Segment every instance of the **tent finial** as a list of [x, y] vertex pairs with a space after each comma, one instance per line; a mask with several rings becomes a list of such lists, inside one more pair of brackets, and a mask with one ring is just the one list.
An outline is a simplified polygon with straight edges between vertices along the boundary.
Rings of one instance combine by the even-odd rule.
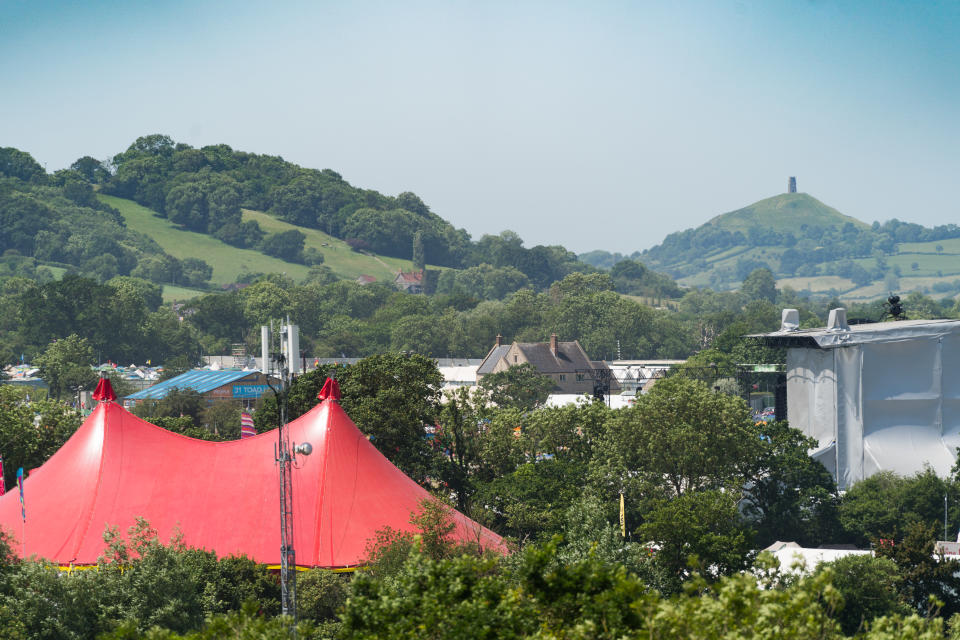
[[338, 400], [341, 398], [341, 394], [338, 382], [334, 379], [328, 377], [317, 397], [320, 401], [328, 399]]
[[112, 387], [109, 377], [104, 376], [100, 378], [96, 388], [92, 396], [93, 399], [100, 402], [114, 401], [117, 397]]

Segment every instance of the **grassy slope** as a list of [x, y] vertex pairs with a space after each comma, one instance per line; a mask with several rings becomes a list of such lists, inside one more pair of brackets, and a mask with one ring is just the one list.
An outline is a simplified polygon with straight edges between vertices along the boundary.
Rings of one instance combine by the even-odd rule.
[[323, 253], [326, 265], [341, 277], [354, 278], [362, 274], [374, 276], [379, 280], [392, 280], [399, 270], [409, 271], [412, 267], [410, 261], [396, 258], [363, 254], [352, 251], [345, 242], [318, 230], [293, 225], [262, 212], [243, 210], [243, 220], [255, 220], [265, 232], [274, 233], [295, 229], [306, 235], [305, 248], [312, 247]]
[[129, 200], [103, 195], [98, 195], [103, 201], [119, 210], [123, 216], [129, 228], [151, 237], [169, 254], [179, 259], [194, 257], [202, 259], [213, 267], [212, 284], [233, 283], [242, 272], [285, 272], [295, 279], [303, 279], [307, 273], [307, 267], [285, 262], [252, 250], [234, 248], [209, 235], [182, 230], [165, 218], [160, 217], [150, 210]]
[[759, 201], [741, 209], [716, 216], [707, 223], [732, 231], [741, 231], [746, 235], [750, 228], [759, 227], [770, 228], [778, 232], [792, 231], [796, 233], [803, 224], [824, 227], [840, 227], [849, 222], [862, 229], [870, 226], [849, 216], [843, 214], [805, 193], [793, 193], [779, 195]]
[[167, 284], [163, 286], [162, 292], [163, 302], [167, 303], [190, 300], [206, 293], [205, 291]]
[[[305, 266], [286, 262], [249, 249], [239, 249], [228, 245], [211, 236], [181, 229], [166, 219], [158, 216], [153, 211], [126, 199], [103, 195], [97, 196], [120, 211], [129, 228], [151, 237], [167, 252], [177, 258], [199, 257], [214, 266], [212, 281], [215, 285], [234, 282], [244, 272], [283, 272], [296, 280], [304, 279], [309, 269]], [[256, 220], [267, 233], [297, 229], [306, 235], [305, 247], [315, 247], [324, 254], [325, 264], [342, 278], [354, 278], [362, 274], [370, 275], [380, 280], [391, 280], [399, 269], [411, 269], [409, 261], [392, 258], [361, 254], [351, 251], [345, 243], [316, 230], [293, 226], [261, 212], [243, 211], [244, 220]]]

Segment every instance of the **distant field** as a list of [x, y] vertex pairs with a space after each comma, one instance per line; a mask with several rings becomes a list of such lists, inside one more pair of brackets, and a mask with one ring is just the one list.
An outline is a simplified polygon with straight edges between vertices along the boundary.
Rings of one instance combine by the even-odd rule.
[[[151, 237], [169, 254], [179, 259], [199, 257], [213, 266], [212, 284], [225, 284], [235, 282], [240, 275], [246, 273], [283, 273], [297, 281], [306, 277], [309, 267], [283, 261], [249, 249], [239, 249], [226, 244], [209, 235], [183, 230], [145, 207], [126, 199], [103, 195], [97, 196], [121, 212], [129, 228]], [[325, 264], [342, 278], [354, 278], [362, 274], [370, 275], [380, 280], [392, 280], [398, 270], [412, 268], [409, 261], [354, 252], [342, 241], [316, 230], [293, 226], [261, 212], [243, 211], [243, 220], [256, 220], [265, 231], [273, 233], [296, 228], [306, 235], [306, 247], [314, 247], [324, 254]], [[170, 295], [192, 297], [189, 291], [173, 287]]]
[[677, 283], [683, 286], [694, 287], [704, 287], [709, 285], [710, 281], [710, 272], [701, 272], [690, 276], [676, 279]]
[[934, 254], [939, 253], [935, 250], [938, 245], [943, 247], [943, 253], [947, 253], [960, 254], [960, 238], [949, 239], [929, 242], [917, 243], [901, 243], [897, 245], [898, 250], [903, 253], [929, 253]]
[[[947, 255], [911, 253], [905, 253], [901, 251], [901, 253], [887, 257], [887, 263], [890, 267], [899, 266], [901, 270], [901, 276], [928, 276], [953, 275], [960, 274], [960, 259], [954, 255]], [[913, 269], [912, 264], [917, 263], [917, 269]]]
[[162, 293], [164, 303], [167, 303], [190, 300], [207, 292], [204, 291], [171, 285], [164, 285]]
[[738, 260], [757, 259], [763, 261], [774, 258], [778, 263], [784, 249], [777, 247], [747, 247], [743, 246], [738, 248], [739, 250], [732, 252], [720, 259], [713, 260], [711, 267], [715, 268], [723, 266], [735, 267]]
[[[874, 282], [863, 287], [853, 289], [843, 293], [841, 297], [845, 300], [863, 302], [885, 297], [889, 294], [888, 290], [883, 282]], [[905, 292], [906, 290], [902, 289], [904, 283], [906, 279], [901, 279], [901, 291]]]
[[[945, 291], [938, 291], [933, 288], [935, 284], [940, 283], [953, 284], [955, 280], [960, 280], [960, 276], [935, 278], [925, 277], [899, 277], [899, 286], [895, 293], [902, 295], [913, 291], [917, 291], [936, 299], [945, 298], [955, 298], [958, 292], [955, 288]], [[844, 300], [863, 301], [874, 300], [878, 298], [885, 298], [891, 291], [881, 282], [875, 282], [866, 286], [846, 292], [841, 296]]]
[[51, 266], [45, 265], [39, 265], [51, 271], [55, 279], [58, 280], [62, 279], [67, 270], [62, 267]]
[[[939, 278], [947, 276], [960, 276], [960, 257], [951, 254], [919, 253], [901, 253], [886, 256], [885, 261], [890, 268], [899, 267], [901, 272], [900, 277], [930, 277]], [[860, 258], [852, 261], [868, 269], [874, 268], [876, 262], [876, 258]], [[917, 264], [914, 270], [913, 264]]]
[[712, 254], [706, 254], [705, 259], [709, 262], [714, 263], [733, 257], [738, 256], [748, 250], [750, 248], [742, 244]]
[[777, 247], [750, 247], [739, 245], [713, 255], [709, 255], [705, 257], [710, 266], [709, 270], [696, 273], [690, 276], [677, 279], [678, 284], [700, 287], [709, 286], [713, 270], [724, 267], [735, 268], [738, 260], [747, 260], [753, 258], [764, 261], [773, 259], [774, 267], [778, 264], [784, 249]]
[[855, 283], [848, 279], [838, 276], [826, 275], [826, 276], [782, 278], [777, 281], [777, 286], [781, 288], [785, 286], [789, 286], [796, 290], [808, 290], [812, 292], [825, 292], [833, 289], [842, 292], [848, 291], [855, 288]]

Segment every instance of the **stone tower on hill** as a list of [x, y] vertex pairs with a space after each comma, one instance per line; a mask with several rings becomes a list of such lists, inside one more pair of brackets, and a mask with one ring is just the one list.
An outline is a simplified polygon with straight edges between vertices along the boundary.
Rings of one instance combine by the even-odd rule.
[[788, 193], [796, 193], [797, 190], [796, 185], [796, 178], [792, 176], [788, 178]]

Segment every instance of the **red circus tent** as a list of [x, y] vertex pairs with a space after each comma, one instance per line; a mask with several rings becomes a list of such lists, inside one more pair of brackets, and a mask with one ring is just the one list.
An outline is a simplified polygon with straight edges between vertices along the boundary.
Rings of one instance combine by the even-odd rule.
[[[97, 392], [98, 406], [72, 437], [45, 464], [31, 472], [24, 483], [26, 519], [23, 523], [16, 489], [0, 497], [0, 525], [17, 539], [14, 549], [24, 557], [40, 556], [60, 565], [93, 565], [104, 550], [103, 533], [106, 526], [117, 526], [124, 535], [137, 516], [145, 518], [165, 542], [179, 528], [185, 545], [214, 551], [220, 556], [244, 554], [259, 562], [276, 566], [280, 560], [278, 469], [274, 461], [277, 430], [240, 440], [211, 443], [179, 435], [144, 421], [117, 404], [108, 380], [102, 380]], [[354, 567], [365, 562], [367, 541], [384, 526], [411, 531], [410, 516], [430, 494], [388, 461], [366, 438], [338, 404], [339, 391], [328, 381], [322, 403], [288, 425], [291, 442], [313, 444], [312, 456], [298, 456], [293, 475], [294, 501], [294, 544], [298, 566], [336, 568]], [[451, 510], [456, 539], [478, 543], [485, 549], [506, 550], [501, 538], [457, 511]]]

